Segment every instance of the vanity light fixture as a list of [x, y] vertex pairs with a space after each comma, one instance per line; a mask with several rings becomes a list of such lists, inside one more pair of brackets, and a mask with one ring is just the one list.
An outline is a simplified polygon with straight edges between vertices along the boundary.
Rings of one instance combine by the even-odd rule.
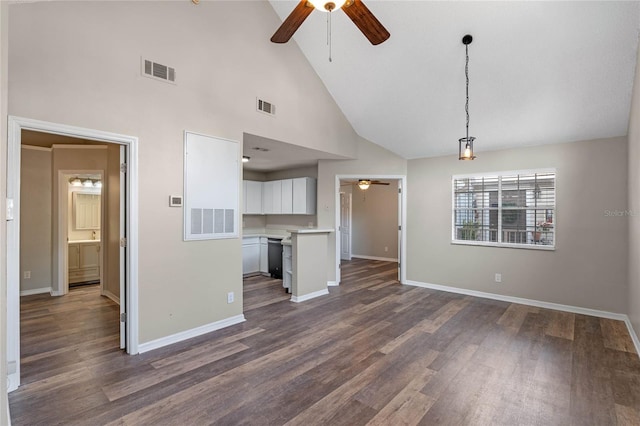
[[97, 181], [93, 181], [93, 187], [98, 188], [102, 188], [102, 182], [99, 180], [95, 180]]
[[70, 179], [70, 185], [75, 187], [79, 187], [82, 186], [82, 181], [77, 177]]
[[82, 186], [87, 187], [93, 187], [93, 181], [91, 179], [87, 179], [83, 181]]

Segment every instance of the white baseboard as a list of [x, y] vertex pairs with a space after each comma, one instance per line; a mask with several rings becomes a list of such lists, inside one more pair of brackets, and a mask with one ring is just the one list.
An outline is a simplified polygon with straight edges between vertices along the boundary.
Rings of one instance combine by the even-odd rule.
[[20, 296], [25, 296], [39, 294], [47, 293], [51, 293], [52, 290], [50, 286], [46, 287], [34, 289], [20, 291]]
[[105, 295], [103, 296], [107, 297], [117, 304], [120, 305], [120, 301], [119, 297], [115, 295], [111, 292], [107, 290], [103, 290], [102, 295]]
[[625, 320], [626, 325], [635, 347], [637, 353], [640, 358], [640, 341], [636, 333], [630, 320], [627, 315], [627, 317]]
[[51, 290], [51, 295], [54, 296], [63, 296], [65, 293], [62, 291], [57, 291]]
[[335, 281], [328, 281], [327, 284], [327, 286], [338, 286], [338, 283]]
[[296, 296], [292, 295], [290, 300], [293, 302], [298, 303], [302, 302], [321, 296], [329, 294], [328, 288], [314, 292], [310, 293], [300, 296]]
[[382, 257], [370, 256], [354, 254], [353, 253], [352, 258], [356, 258], [370, 260], [387, 261], [392, 262], [396, 262], [399, 260], [396, 258], [390, 258]]
[[205, 325], [181, 332], [145, 343], [139, 344], [138, 349], [138, 353], [143, 353], [195, 337], [236, 324], [241, 323], [245, 321], [245, 317], [241, 314]]
[[586, 308], [554, 303], [497, 294], [440, 285], [407, 280], [406, 283], [408, 285], [461, 294], [490, 299], [544, 308], [598, 317], [626, 321], [628, 320], [627, 315], [623, 314]]

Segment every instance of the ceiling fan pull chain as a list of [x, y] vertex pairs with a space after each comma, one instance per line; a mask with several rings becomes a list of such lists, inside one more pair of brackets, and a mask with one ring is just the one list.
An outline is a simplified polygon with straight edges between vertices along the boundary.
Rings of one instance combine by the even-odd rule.
[[332, 62], [331, 40], [331, 16], [332, 14], [330, 10], [327, 15], [327, 42], [329, 49], [329, 62]]

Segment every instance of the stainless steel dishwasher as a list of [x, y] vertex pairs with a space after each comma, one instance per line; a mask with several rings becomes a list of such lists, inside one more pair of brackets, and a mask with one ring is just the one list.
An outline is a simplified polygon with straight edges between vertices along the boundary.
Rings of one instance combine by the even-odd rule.
[[281, 243], [281, 239], [269, 238], [268, 241], [268, 270], [271, 277], [279, 279], [282, 279], [282, 265], [283, 267], [282, 258], [283, 248]]

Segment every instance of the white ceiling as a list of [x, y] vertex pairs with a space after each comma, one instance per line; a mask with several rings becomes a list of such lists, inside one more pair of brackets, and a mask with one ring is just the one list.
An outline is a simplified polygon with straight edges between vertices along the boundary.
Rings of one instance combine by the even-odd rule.
[[[475, 38], [470, 46], [470, 135], [476, 137], [476, 153], [480, 158], [482, 151], [511, 147], [575, 141], [626, 135], [627, 131], [640, 23], [640, 2], [587, 1], [551, 2], [518, 1], [504, 2], [411, 1], [365, 0], [367, 6], [391, 33], [390, 40], [373, 47], [341, 10], [332, 14], [332, 38], [333, 62], [329, 62], [326, 41], [326, 14], [315, 10], [295, 34], [294, 38], [355, 130], [363, 137], [408, 159], [457, 153], [457, 140], [465, 135], [464, 92], [464, 46], [460, 41], [466, 33]], [[299, 2], [286, 0], [269, 0], [277, 13], [283, 20]]]
[[243, 134], [243, 155], [250, 157], [250, 161], [243, 164], [243, 169], [262, 172], [274, 171], [300, 167], [313, 166], [317, 165], [320, 159], [336, 160], [345, 158], [340, 156], [319, 151], [308, 148], [290, 144], [275, 140], [246, 133]]

